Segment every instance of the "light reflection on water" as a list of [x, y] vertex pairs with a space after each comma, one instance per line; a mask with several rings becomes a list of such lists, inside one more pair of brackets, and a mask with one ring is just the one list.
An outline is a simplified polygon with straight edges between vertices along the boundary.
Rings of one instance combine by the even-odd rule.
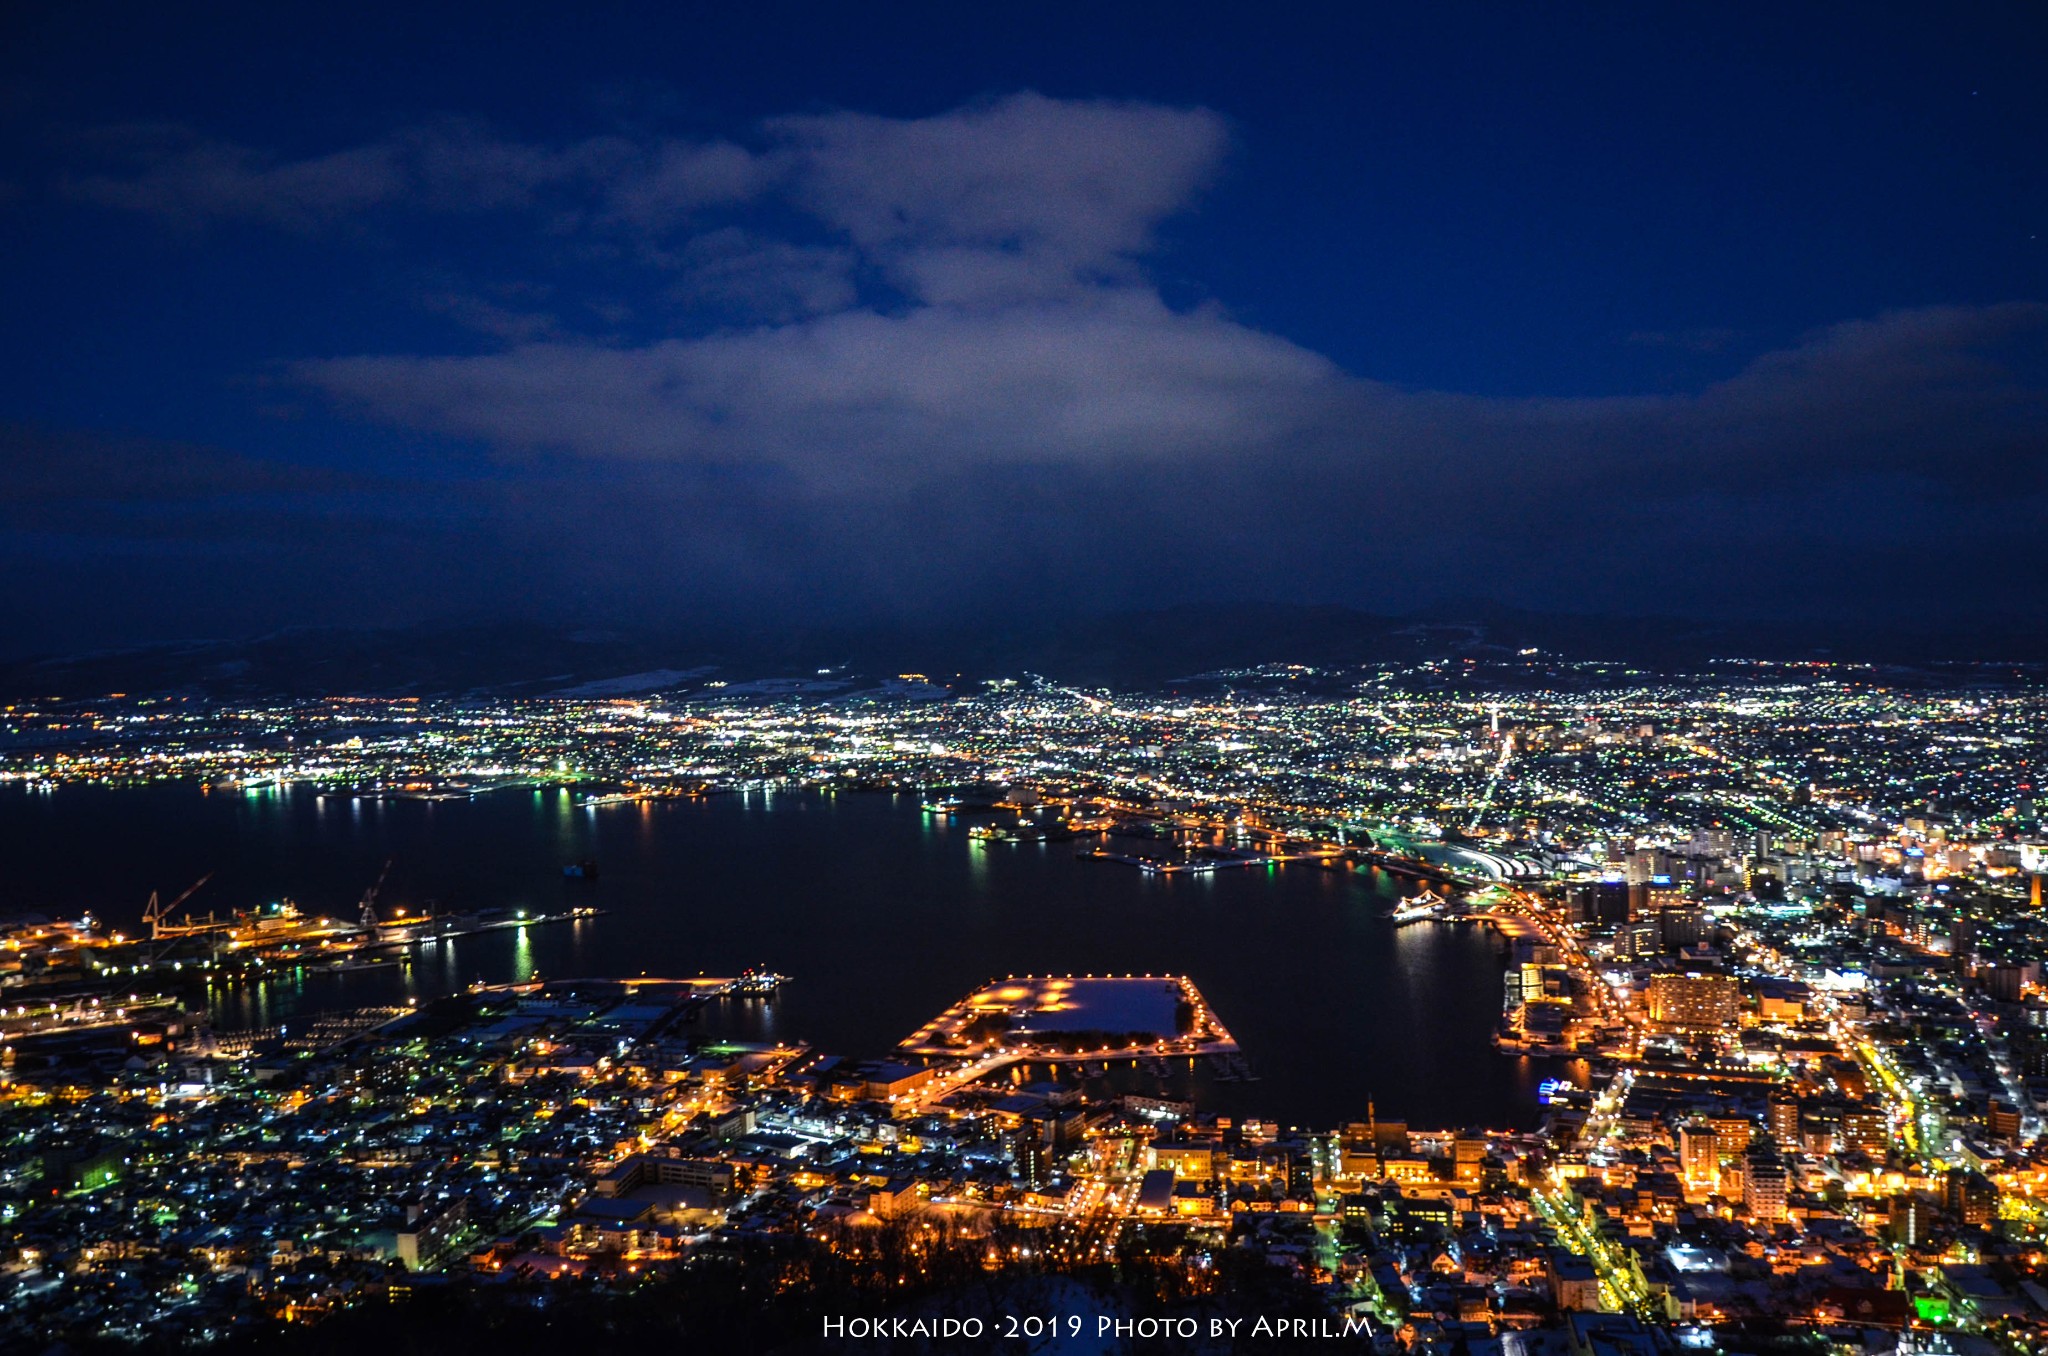
[[521, 927], [515, 930], [515, 938], [512, 973], [513, 981], [524, 982], [532, 979], [536, 972], [533, 947], [529, 928]]
[[[702, 1025], [740, 1036], [800, 1040], [846, 1055], [877, 1056], [977, 984], [1004, 973], [1184, 973], [1192, 978], [1239, 1041], [1260, 1081], [1218, 1083], [1197, 1073], [1200, 1099], [1217, 1110], [1314, 1126], [1355, 1119], [1370, 1096], [1383, 1114], [1424, 1125], [1531, 1122], [1536, 1086], [1558, 1063], [1501, 1058], [1489, 1043], [1500, 1000], [1500, 959], [1487, 932], [1426, 923], [1396, 930], [1383, 917], [1399, 892], [1388, 877], [1302, 865], [1168, 877], [1075, 858], [1071, 844], [989, 844], [966, 834], [970, 821], [922, 814], [917, 795], [753, 793], [588, 809], [559, 787], [441, 802], [324, 799], [304, 789], [245, 797], [178, 786], [119, 791], [67, 787], [36, 795], [0, 790], [0, 851], [12, 865], [1, 908], [62, 916], [94, 908], [115, 927], [134, 927], [150, 889], [179, 891], [209, 869], [219, 872], [193, 904], [225, 913], [289, 894], [310, 913], [348, 918], [387, 858], [395, 863], [381, 899], [393, 906], [550, 913], [590, 904], [603, 917], [475, 934], [416, 950], [407, 963], [340, 975], [309, 972], [213, 989], [217, 1022], [240, 1030], [274, 1025], [294, 1012], [431, 997], [475, 982], [606, 974], [727, 975], [761, 964], [793, 977], [777, 1000], [714, 1004]], [[597, 881], [565, 880], [561, 867], [589, 857], [601, 864]]]

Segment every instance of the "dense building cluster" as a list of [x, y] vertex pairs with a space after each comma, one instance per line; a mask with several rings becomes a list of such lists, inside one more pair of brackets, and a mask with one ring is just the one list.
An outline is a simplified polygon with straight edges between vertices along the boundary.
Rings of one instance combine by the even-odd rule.
[[[840, 678], [507, 702], [310, 702], [239, 711], [124, 699], [7, 711], [7, 773], [34, 782], [204, 776], [236, 787], [288, 779], [355, 795], [467, 795], [498, 784], [571, 778], [594, 799], [702, 793], [740, 783], [913, 787], [989, 835], [1078, 837], [1146, 870], [1201, 870], [1304, 854], [1341, 869], [1399, 871], [1428, 884], [1386, 927], [1490, 926], [1506, 954], [1499, 1045], [1557, 1061], [1538, 1128], [1414, 1127], [1370, 1104], [1343, 1126], [1285, 1127], [1134, 1092], [1122, 1069], [1235, 1056], [1235, 1044], [1190, 985], [1140, 1022], [1050, 1018], [1086, 1004], [1070, 979], [1039, 977], [980, 990], [886, 1053], [724, 1041], [695, 1019], [759, 995], [617, 981], [489, 990], [226, 1045], [166, 1014], [15, 1042], [0, 1111], [0, 1336], [219, 1334], [402, 1297], [420, 1285], [636, 1284], [781, 1241], [864, 1258], [885, 1238], [904, 1266], [968, 1251], [986, 1271], [1116, 1268], [1141, 1251], [1197, 1292], [1220, 1258], [1248, 1259], [1293, 1279], [1378, 1350], [1580, 1352], [1731, 1346], [2033, 1352], [2048, 1338], [2048, 1016], [2044, 698], [2029, 686], [1919, 682], [1829, 666], [1733, 666], [1680, 679], [1531, 660], [1329, 673], [1286, 667], [1202, 677], [1169, 694], [1092, 693], [1034, 681], [952, 690], [915, 674], [865, 689]], [[15, 952], [63, 942], [48, 923]]]
[[651, 794], [684, 792], [712, 784], [796, 782], [921, 787], [1020, 780], [1073, 785], [1125, 798], [1259, 806], [1292, 813], [1355, 818], [1429, 837], [1459, 830], [1537, 855], [1576, 852], [1611, 835], [1677, 826], [1812, 837], [1922, 821], [1995, 833], [2038, 825], [2048, 809], [2041, 754], [2048, 695], [2021, 675], [2001, 671], [1947, 679], [1846, 665], [1720, 665], [1703, 674], [1665, 675], [1534, 658], [1326, 670], [1285, 666], [1194, 676], [1165, 694], [1091, 691], [1030, 679], [947, 685], [913, 674], [875, 684], [842, 675], [733, 684], [700, 677], [634, 696], [303, 700], [236, 706], [170, 696], [15, 704], [0, 711], [0, 776], [32, 783], [202, 778], [239, 786], [289, 781], [376, 794], [462, 794], [482, 787], [563, 779]]

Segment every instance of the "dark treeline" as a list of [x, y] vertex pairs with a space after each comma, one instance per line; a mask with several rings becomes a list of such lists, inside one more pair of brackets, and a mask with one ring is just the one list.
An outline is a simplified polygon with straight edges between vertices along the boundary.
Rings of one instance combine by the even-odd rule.
[[[313, 1322], [256, 1321], [206, 1351], [222, 1356], [443, 1356], [474, 1351], [499, 1356], [590, 1356], [613, 1351], [711, 1350], [732, 1354], [950, 1351], [958, 1341], [905, 1338], [824, 1338], [826, 1317], [978, 1318], [986, 1325], [977, 1349], [1025, 1349], [1000, 1340], [1002, 1315], [1082, 1317], [1091, 1335], [1097, 1318], [1195, 1317], [1204, 1332], [1214, 1316], [1319, 1317], [1329, 1311], [1319, 1292], [1294, 1274], [1230, 1248], [1203, 1254], [1170, 1225], [1126, 1233], [1106, 1254], [1073, 1228], [1022, 1229], [1002, 1224], [985, 1233], [952, 1232], [923, 1210], [814, 1236], [707, 1245], [685, 1265], [647, 1276], [603, 1256], [579, 1279], [392, 1277], [394, 1294], [367, 1293], [360, 1302]], [[194, 1348], [165, 1334], [136, 1344], [75, 1339], [60, 1348], [77, 1356], [158, 1356]], [[1207, 1351], [1208, 1342], [1147, 1339], [1147, 1352]], [[1229, 1351], [1288, 1351], [1289, 1344], [1239, 1337]]]

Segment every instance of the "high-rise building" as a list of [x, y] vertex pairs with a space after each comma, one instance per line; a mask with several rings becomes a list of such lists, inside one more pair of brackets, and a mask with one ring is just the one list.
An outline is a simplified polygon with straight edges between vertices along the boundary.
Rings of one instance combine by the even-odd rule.
[[1647, 905], [1652, 911], [1684, 906], [1690, 902], [1690, 885], [1682, 879], [1673, 875], [1653, 877], [1647, 884], [1645, 893]]
[[1963, 1169], [1952, 1169], [1944, 1177], [1944, 1207], [1966, 1225], [1988, 1225], [1997, 1216], [1998, 1192], [1996, 1186], [1983, 1174]]
[[1658, 916], [1664, 949], [1674, 951], [1683, 947], [1696, 945], [1703, 940], [1707, 931], [1705, 911], [1698, 907], [1682, 902], [1665, 906]]
[[1927, 1238], [1932, 1221], [1929, 1203], [1917, 1194], [1902, 1194], [1893, 1198], [1890, 1207], [1890, 1225], [1894, 1240], [1904, 1246], [1916, 1246]]
[[1627, 880], [1602, 880], [1574, 885], [1570, 892], [1572, 915], [1576, 920], [1597, 925], [1616, 925], [1628, 922], [1630, 913], [1630, 889]]
[[1711, 1190], [1718, 1186], [1720, 1172], [1719, 1137], [1713, 1127], [1702, 1122], [1690, 1122], [1680, 1127], [1679, 1138], [1681, 1171], [1688, 1186], [1696, 1190]]
[[1455, 1137], [1453, 1144], [1454, 1179], [1462, 1184], [1477, 1184], [1484, 1176], [1485, 1141], [1477, 1136], [1460, 1135]]
[[1791, 1150], [1797, 1147], [1799, 1140], [1799, 1124], [1801, 1105], [1797, 1096], [1788, 1092], [1772, 1093], [1768, 1103], [1768, 1128], [1772, 1139], [1783, 1150]]
[[1668, 883], [1672, 874], [1671, 852], [1663, 848], [1639, 848], [1629, 853], [1625, 861], [1626, 880], [1632, 885], [1645, 886], [1660, 879]]
[[1027, 1187], [1037, 1188], [1048, 1184], [1052, 1177], [1052, 1155], [1049, 1147], [1034, 1129], [1028, 1126], [1011, 1133], [1012, 1164], [1017, 1180]]
[[1743, 1200], [1745, 1208], [1753, 1219], [1759, 1222], [1776, 1223], [1786, 1219], [1789, 1188], [1789, 1173], [1768, 1140], [1760, 1137], [1751, 1144], [1745, 1156]]
[[1731, 976], [1697, 973], [1662, 973], [1653, 976], [1648, 993], [1649, 1016], [1653, 1023], [1671, 1030], [1702, 1032], [1732, 1030], [1738, 1023], [1741, 997], [1739, 983]]
[[1621, 925], [1615, 930], [1614, 949], [1617, 955], [1634, 959], [1659, 956], [1663, 951], [1662, 930], [1658, 922], [1646, 920]]
[[1842, 1116], [1841, 1145], [1875, 1157], [1883, 1157], [1888, 1143], [1888, 1121], [1884, 1110], [1873, 1106], [1854, 1106], [1845, 1110]]

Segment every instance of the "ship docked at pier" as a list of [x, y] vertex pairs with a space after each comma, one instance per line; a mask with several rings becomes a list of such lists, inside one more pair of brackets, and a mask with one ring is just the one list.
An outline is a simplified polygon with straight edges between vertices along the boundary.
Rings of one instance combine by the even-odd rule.
[[271, 961], [332, 959], [421, 945], [500, 928], [516, 928], [594, 916], [599, 910], [586, 906], [550, 913], [498, 908], [445, 914], [432, 908], [383, 907], [378, 903], [385, 875], [362, 896], [355, 921], [307, 915], [289, 898], [235, 914], [225, 921], [212, 914], [201, 920], [176, 920], [171, 916], [191, 891], [167, 908], [160, 907], [154, 894], [144, 916], [154, 942], [195, 936], [205, 938], [216, 953], [247, 952]]

